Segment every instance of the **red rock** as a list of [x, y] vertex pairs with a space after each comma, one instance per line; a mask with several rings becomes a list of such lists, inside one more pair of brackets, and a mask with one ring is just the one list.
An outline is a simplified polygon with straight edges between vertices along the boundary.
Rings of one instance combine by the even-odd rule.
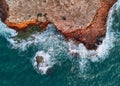
[[[76, 41], [83, 43], [89, 49], [94, 49], [96, 48], [95, 43], [97, 43], [97, 38], [106, 36], [105, 35], [106, 29], [106, 24], [108, 13], [113, 4], [117, 1], [115, 0], [57, 0], [33, 0], [11, 0], [13, 1], [7, 0], [2, 0], [0, 3], [1, 3], [0, 8], [4, 10], [4, 16], [3, 14], [0, 16], [2, 19], [8, 26], [17, 30], [21, 30], [31, 25], [38, 25], [44, 28], [51, 22], [55, 24], [57, 28], [65, 37], [69, 39], [73, 39]], [[9, 6], [9, 10], [8, 12], [8, 7]], [[6, 2], [8, 5], [8, 6], [7, 7]], [[9, 17], [8, 15], [9, 13]]]
[[97, 46], [95, 46], [95, 43], [97, 43], [97, 38], [103, 37], [105, 36], [106, 28], [106, 24], [108, 13], [113, 4], [117, 1], [114, 0], [101, 0], [101, 6], [98, 10], [92, 22], [87, 28], [75, 30], [73, 31], [63, 32], [65, 31], [61, 32], [68, 38], [71, 38], [76, 40], [82, 43], [84, 43], [85, 46], [89, 49], [97, 48]]

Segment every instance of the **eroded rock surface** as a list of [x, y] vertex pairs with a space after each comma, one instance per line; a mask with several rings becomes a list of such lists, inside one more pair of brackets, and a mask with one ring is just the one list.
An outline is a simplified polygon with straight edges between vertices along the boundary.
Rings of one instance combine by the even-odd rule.
[[[95, 44], [96, 42], [97, 44], [97, 38], [102, 37], [105, 35], [105, 26], [107, 18], [108, 13], [110, 8], [116, 1], [117, 0], [6, 0], [7, 5], [8, 3], [9, 11], [9, 15], [5, 21], [6, 24], [11, 27], [14, 28], [22, 29], [27, 27], [29, 25], [41, 25], [45, 27], [46, 26], [51, 22], [55, 24], [58, 30], [65, 35], [66, 38], [71, 38], [79, 42], [85, 43], [83, 44], [86, 45], [87, 48], [92, 49], [96, 47]], [[2, 8], [4, 7], [3, 5]]]
[[101, 1], [99, 9], [98, 9], [96, 14], [94, 18], [93, 19], [93, 20], [89, 26], [85, 28], [81, 29], [74, 30], [73, 28], [73, 31], [67, 31], [62, 33], [66, 36], [66, 37], [74, 39], [78, 41], [79, 42], [85, 43], [83, 44], [89, 49], [94, 49], [92, 48], [96, 49], [97, 48], [96, 44], [99, 44], [99, 40], [97, 40], [101, 37], [104, 37], [105, 36], [106, 28], [106, 24], [108, 13], [113, 4], [117, 1], [115, 0], [99, 0]]
[[9, 5], [9, 15], [11, 15], [7, 18], [9, 21], [10, 22], [19, 23], [27, 20], [31, 20], [36, 19], [39, 14], [38, 20], [43, 22], [47, 20], [48, 20], [55, 23], [54, 24], [58, 27], [59, 31], [60, 30], [64, 29], [66, 31], [74, 29], [84, 28], [88, 26], [92, 21], [96, 13], [100, 6], [100, 0], [11, 0], [6, 0], [8, 5]]

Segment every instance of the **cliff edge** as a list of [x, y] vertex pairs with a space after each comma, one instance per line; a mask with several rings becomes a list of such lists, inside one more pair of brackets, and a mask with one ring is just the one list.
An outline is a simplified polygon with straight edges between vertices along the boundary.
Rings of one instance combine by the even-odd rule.
[[54, 23], [59, 31], [63, 34], [66, 38], [75, 40], [76, 41], [84, 43], [85, 46], [89, 49], [93, 49], [97, 48], [96, 43], [100, 44], [98, 39], [105, 36], [106, 28], [105, 30], [106, 26], [107, 16], [109, 11], [112, 6], [116, 1], [117, 0], [11, 0], [0, 0], [0, 16], [4, 22], [5, 23], [10, 27], [17, 30], [21, 30], [25, 28], [30, 25], [37, 25], [44, 28], [50, 23]]

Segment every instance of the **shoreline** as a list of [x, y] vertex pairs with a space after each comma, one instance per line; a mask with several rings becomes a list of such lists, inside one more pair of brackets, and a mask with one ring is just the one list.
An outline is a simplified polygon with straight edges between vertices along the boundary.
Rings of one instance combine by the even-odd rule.
[[[95, 49], [97, 48], [96, 44], [98, 44], [98, 46], [101, 41], [99, 41], [99, 38], [104, 37], [106, 32], [106, 25], [108, 13], [110, 9], [116, 1], [117, 0], [100, 0], [100, 6], [98, 10], [97, 10], [95, 15], [92, 21], [87, 27], [78, 29], [71, 29], [66, 31], [63, 26], [63, 29], [55, 24], [55, 22], [53, 22], [58, 30], [68, 39], [72, 39], [78, 42], [79, 43], [83, 43], [86, 47], [88, 49]], [[47, 20], [43, 22], [42, 21], [38, 21], [38, 19], [37, 18], [32, 20], [28, 20], [21, 22], [17, 23], [13, 22], [11, 22], [6, 18], [8, 18], [9, 10], [8, 6], [5, 0], [3, 0], [1, 1], [0, 2], [1, 3], [0, 7], [3, 11], [0, 10], [0, 12], [2, 12], [1, 16], [2, 20], [7, 26], [16, 30], [19, 32], [21, 30], [27, 29], [29, 27], [34, 26], [38, 26], [42, 28], [43, 28], [44, 31], [45, 29], [46, 28], [48, 24], [52, 23], [51, 21]], [[59, 20], [58, 22], [60, 23]]]

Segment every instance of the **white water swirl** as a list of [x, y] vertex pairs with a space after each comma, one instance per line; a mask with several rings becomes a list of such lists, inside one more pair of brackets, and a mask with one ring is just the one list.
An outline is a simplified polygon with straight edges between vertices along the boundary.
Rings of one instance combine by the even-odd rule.
[[[56, 31], [55, 27], [53, 25], [49, 25], [47, 29], [47, 30], [40, 34], [40, 33], [33, 34], [26, 40], [20, 40], [19, 42], [14, 39], [14, 35], [15, 37], [18, 33], [14, 30], [9, 28], [4, 24], [0, 21], [0, 36], [2, 36], [6, 38], [8, 42], [12, 45], [12, 48], [17, 49], [19, 49], [23, 51], [27, 49], [28, 47], [32, 45], [35, 46], [42, 46], [42, 50], [41, 47], [33, 58], [33, 65], [36, 69], [37, 68], [36, 61], [36, 56], [42, 56], [44, 58], [44, 62], [40, 64], [38, 68], [41, 72], [41, 73], [45, 74], [46, 73], [48, 68], [52, 67], [54, 64], [58, 62], [59, 57], [61, 54], [61, 52], [67, 52], [68, 57], [71, 57], [67, 59], [69, 59], [73, 56], [74, 59], [74, 54], [77, 54], [77, 57], [81, 58], [84, 60], [82, 60], [79, 62], [80, 68], [82, 71], [87, 63], [87, 61], [85, 59], [89, 59], [93, 62], [96, 62], [102, 59], [103, 60], [108, 56], [110, 51], [114, 46], [114, 42], [116, 39], [115, 34], [117, 33], [113, 30], [112, 29], [113, 23], [112, 23], [114, 19], [113, 20], [113, 15], [115, 10], [120, 10], [120, 0], [118, 0], [114, 6], [111, 9], [109, 13], [107, 24], [107, 30], [106, 35], [104, 39], [102, 44], [98, 46], [99, 47], [95, 50], [87, 50], [85, 46], [81, 43], [79, 45], [75, 45], [72, 41], [66, 42], [61, 34], [57, 32]], [[118, 13], [117, 11], [116, 13]], [[65, 58], [64, 56], [63, 58]]]

